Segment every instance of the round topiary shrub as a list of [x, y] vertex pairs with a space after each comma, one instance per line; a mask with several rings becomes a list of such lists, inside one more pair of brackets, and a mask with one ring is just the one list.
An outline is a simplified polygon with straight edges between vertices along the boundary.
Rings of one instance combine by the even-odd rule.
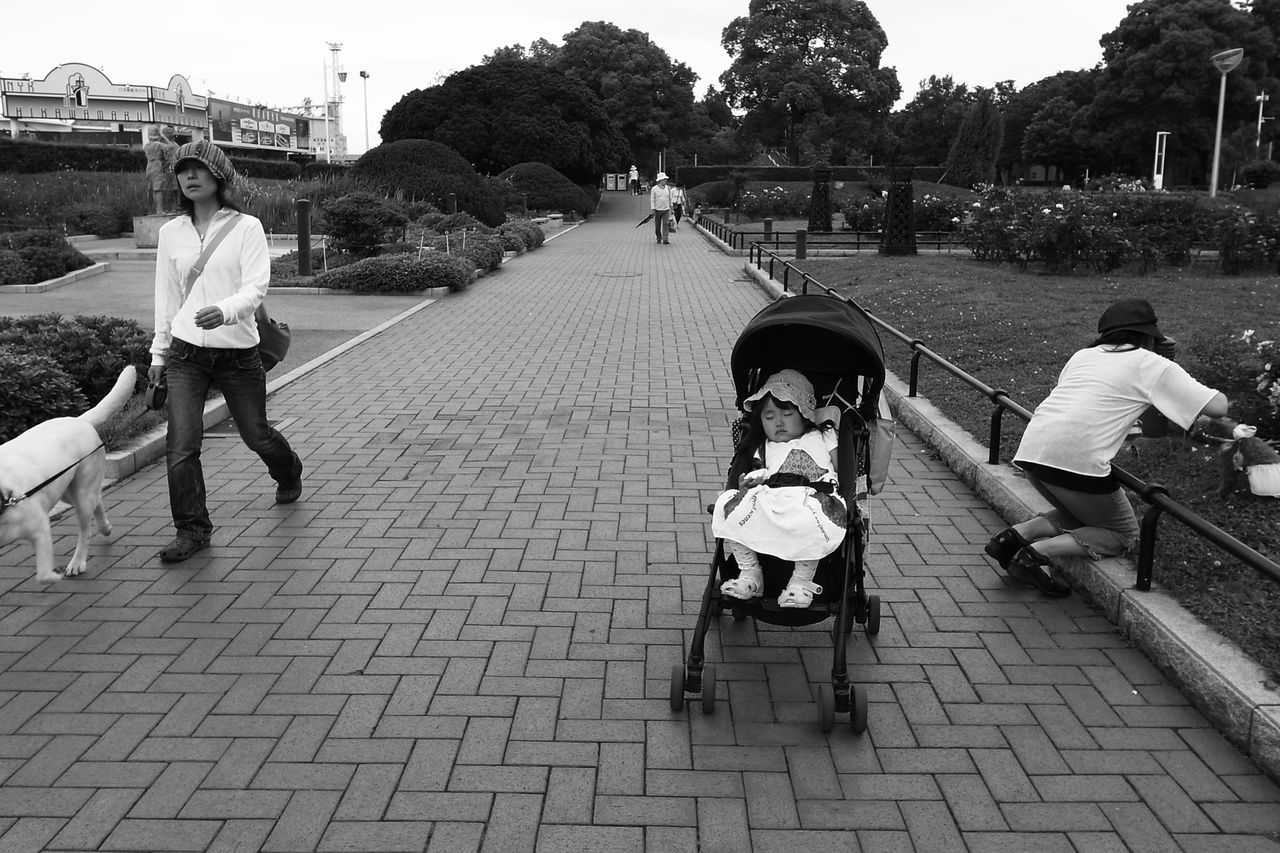
[[381, 145], [367, 152], [352, 166], [351, 173], [353, 177], [412, 203], [427, 202], [447, 211], [450, 197], [455, 200], [459, 211], [465, 211], [487, 225], [496, 226], [506, 219], [501, 198], [456, 150], [433, 141], [405, 139]]
[[567, 177], [550, 166], [542, 163], [528, 162], [515, 165], [501, 173], [498, 177], [509, 184], [514, 192], [524, 196], [527, 210], [559, 212], [574, 212], [584, 217], [591, 213], [592, 207], [587, 195]]
[[520, 254], [528, 250], [523, 237], [511, 230], [502, 231], [500, 229], [495, 235], [501, 243], [504, 251], [511, 251]]
[[528, 220], [512, 220], [498, 227], [499, 233], [513, 233], [518, 235], [524, 242], [527, 249], [537, 248], [545, 242], [545, 234], [539, 226]]
[[354, 192], [326, 201], [323, 205], [324, 225], [330, 244], [335, 250], [363, 257], [370, 257], [377, 254], [381, 245], [391, 241], [408, 222], [400, 204], [368, 192]]
[[54, 417], [76, 416], [89, 409], [89, 403], [70, 378], [52, 358], [22, 348], [0, 345], [0, 374], [6, 378], [0, 385], [0, 442], [7, 441], [39, 423]]
[[1259, 160], [1247, 164], [1240, 169], [1241, 180], [1252, 188], [1263, 189], [1280, 182], [1280, 164], [1270, 160]]

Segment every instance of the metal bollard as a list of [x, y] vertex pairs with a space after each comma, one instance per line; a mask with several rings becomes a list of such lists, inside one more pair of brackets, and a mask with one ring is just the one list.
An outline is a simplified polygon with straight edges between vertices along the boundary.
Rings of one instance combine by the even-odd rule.
[[[1152, 406], [1146, 409], [1139, 419], [1143, 437], [1150, 438], [1161, 438], [1170, 436], [1170, 425], [1166, 417], [1156, 407]], [[1166, 337], [1164, 341], [1157, 343], [1154, 350], [1157, 354], [1172, 360], [1176, 360], [1177, 340], [1171, 337]]]
[[763, 220], [763, 228], [764, 232], [763, 236], [764, 242], [768, 242], [772, 239], [773, 225], [773, 221], [770, 217]]
[[797, 229], [795, 236], [795, 260], [805, 260], [807, 257], [807, 231], [804, 229]]
[[447, 214], [456, 214], [458, 211], [456, 193], [450, 192], [447, 197]]
[[310, 213], [311, 203], [308, 199], [297, 199], [295, 204], [296, 208], [296, 225], [298, 252], [298, 276], [312, 276], [311, 238], [311, 217]]

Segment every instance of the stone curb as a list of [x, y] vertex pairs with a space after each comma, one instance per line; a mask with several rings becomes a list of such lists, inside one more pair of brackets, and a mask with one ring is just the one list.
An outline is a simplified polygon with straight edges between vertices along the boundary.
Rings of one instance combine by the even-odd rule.
[[[1077, 560], [1062, 567], [1076, 588], [1171, 680], [1175, 683], [1226, 738], [1245, 752], [1262, 771], [1280, 782], [1280, 691], [1267, 688], [1268, 672], [1233, 643], [1200, 621], [1157, 585], [1148, 593], [1133, 589], [1135, 567], [1130, 559], [1113, 558], [1099, 561]], [[1008, 465], [989, 465], [987, 450], [925, 398], [907, 396], [908, 387], [890, 373], [885, 384], [886, 399], [897, 421], [928, 445], [971, 489], [1009, 523], [1016, 523], [1049, 508], [1036, 491]], [[765, 291], [776, 297], [783, 296], [782, 286], [749, 263], [743, 268]]]
[[6, 285], [0, 286], [0, 293], [42, 293], [58, 289], [77, 281], [105, 273], [110, 269], [110, 262], [96, 262], [91, 266], [73, 271], [57, 278], [34, 284]]

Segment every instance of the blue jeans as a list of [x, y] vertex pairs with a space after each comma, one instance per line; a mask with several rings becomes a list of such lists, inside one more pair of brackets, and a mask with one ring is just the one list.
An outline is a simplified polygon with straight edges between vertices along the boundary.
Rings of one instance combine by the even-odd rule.
[[660, 241], [666, 241], [668, 238], [668, 217], [671, 210], [655, 210], [654, 223], [656, 239]]
[[205, 403], [211, 387], [220, 388], [243, 442], [266, 463], [270, 477], [279, 482], [298, 476], [300, 462], [285, 438], [269, 424], [266, 412], [266, 387], [265, 372], [256, 347], [245, 349], [224, 349], [199, 347], [175, 338], [169, 351], [166, 375], [167, 387], [167, 462], [169, 494], [174, 525], [179, 534], [200, 540], [209, 540], [213, 529], [206, 503], [206, 491], [200, 457], [203, 438], [203, 416]]
[[1041, 515], [1052, 523], [1056, 529], [1069, 535], [1085, 549], [1091, 559], [1122, 555], [1132, 551], [1140, 532], [1139, 524], [1130, 502], [1121, 488], [1107, 494], [1095, 494], [1077, 491], [1045, 482], [1029, 470], [1024, 472], [1028, 481], [1055, 509]]

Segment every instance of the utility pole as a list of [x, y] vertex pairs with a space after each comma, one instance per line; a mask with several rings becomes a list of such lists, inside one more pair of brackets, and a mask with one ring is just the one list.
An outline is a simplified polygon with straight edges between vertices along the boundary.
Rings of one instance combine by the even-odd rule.
[[1262, 125], [1264, 121], [1263, 113], [1265, 102], [1269, 99], [1269, 95], [1264, 91], [1255, 97], [1255, 100], [1259, 102], [1257, 125], [1255, 144], [1255, 160], [1260, 159], [1260, 146]]

